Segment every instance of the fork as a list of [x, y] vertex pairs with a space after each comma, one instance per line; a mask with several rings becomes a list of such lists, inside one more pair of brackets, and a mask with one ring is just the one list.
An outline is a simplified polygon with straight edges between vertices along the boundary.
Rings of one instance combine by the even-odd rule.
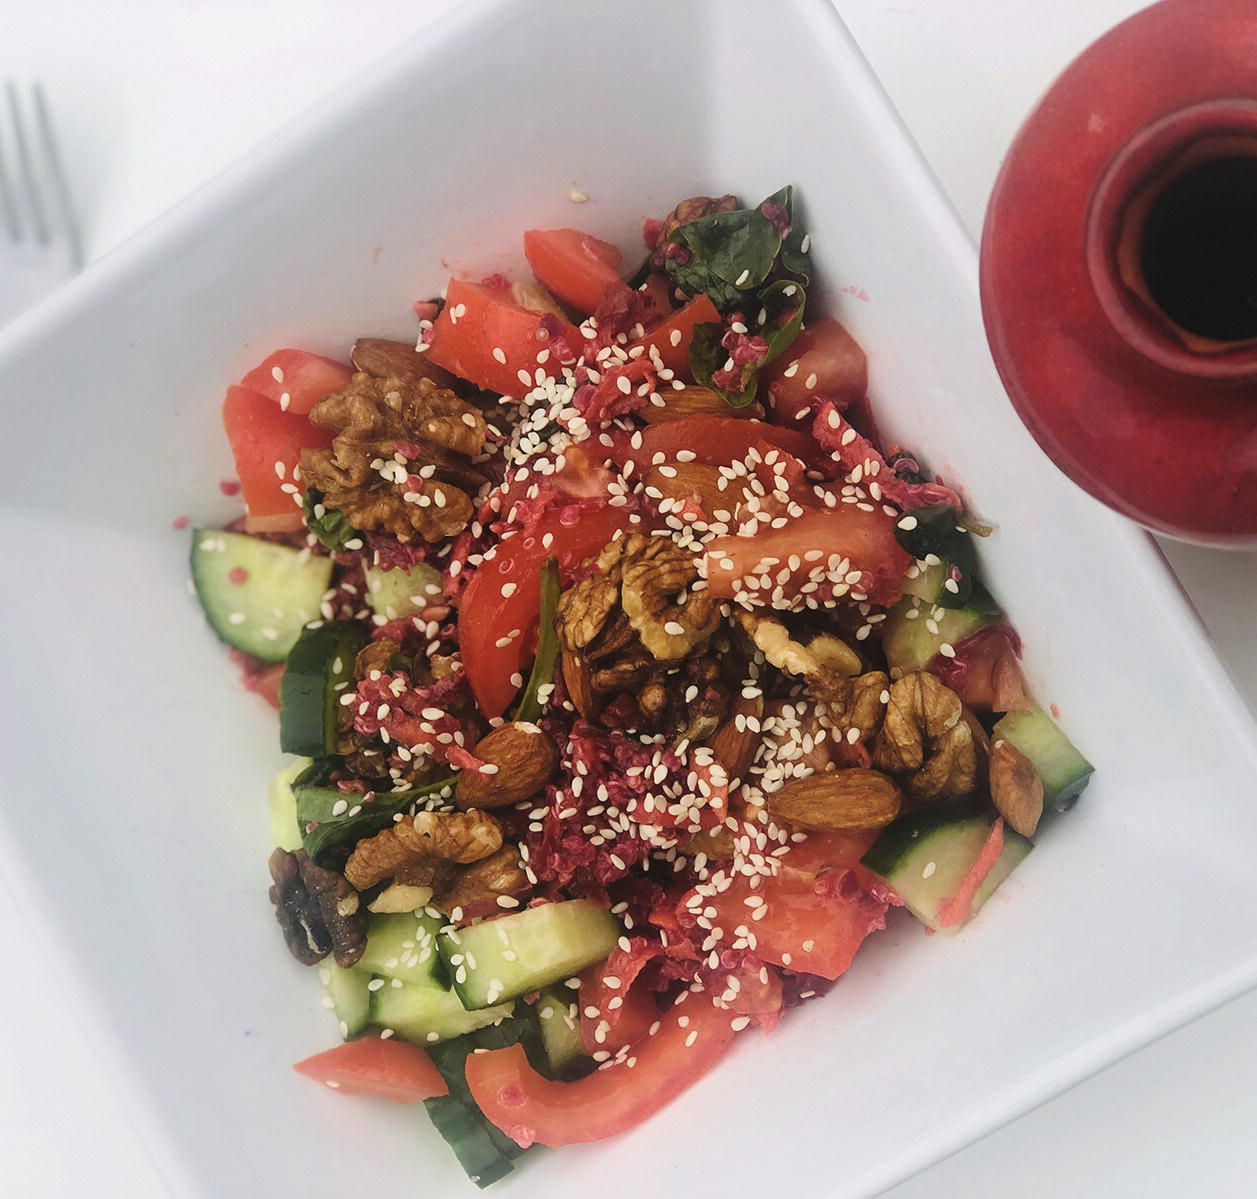
[[82, 243], [44, 92], [40, 84], [33, 84], [24, 97], [13, 80], [5, 82], [3, 111], [0, 115], [0, 326], [41, 298], [82, 268]]

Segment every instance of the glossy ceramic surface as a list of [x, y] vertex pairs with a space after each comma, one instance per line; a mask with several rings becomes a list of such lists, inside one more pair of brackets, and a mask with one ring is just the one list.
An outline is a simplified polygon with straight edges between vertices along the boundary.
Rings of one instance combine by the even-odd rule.
[[1181, 538], [1223, 545], [1257, 543], [1257, 342], [1217, 343], [1185, 335], [1148, 297], [1131, 267], [1140, 207], [1197, 153], [1257, 153], [1254, 130], [1257, 119], [1257, 8], [1247, 0], [1166, 0], [1132, 17], [1095, 43], [1064, 72], [1017, 134], [993, 191], [982, 241], [982, 298], [991, 349], [1012, 401], [1035, 438], [1066, 473], [1100, 500], [1151, 528]]

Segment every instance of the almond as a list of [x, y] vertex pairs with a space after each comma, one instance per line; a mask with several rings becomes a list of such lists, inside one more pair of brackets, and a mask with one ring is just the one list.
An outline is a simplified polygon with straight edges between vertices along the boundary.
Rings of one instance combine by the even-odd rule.
[[755, 402], [740, 408], [733, 408], [714, 390], [696, 385], [688, 385], [680, 389], [664, 388], [659, 393], [664, 401], [663, 405], [649, 404], [639, 411], [639, 415], [650, 424], [663, 423], [702, 414], [739, 418], [762, 418], [764, 414], [762, 406]]
[[697, 501], [710, 523], [716, 512], [724, 512], [726, 523], [730, 522], [743, 492], [738, 480], [730, 480], [725, 489], [719, 488], [720, 472], [718, 467], [704, 464], [673, 462], [649, 468], [642, 478], [645, 486], [656, 490], [665, 498], [683, 501]]
[[817, 774], [791, 782], [767, 797], [765, 803], [771, 814], [801, 828], [818, 831], [856, 832], [883, 828], [899, 814], [901, 803], [899, 788], [889, 777], [874, 770], [854, 767]]
[[538, 726], [522, 722], [513, 722], [502, 725], [480, 740], [473, 750], [474, 755], [484, 761], [490, 770], [464, 770], [459, 774], [455, 797], [457, 805], [464, 809], [485, 809], [508, 806], [533, 796], [553, 777], [558, 767], [559, 755], [554, 743]]
[[403, 378], [427, 378], [441, 388], [454, 388], [456, 381], [453, 375], [429, 360], [427, 354], [417, 351], [410, 343], [376, 338], [359, 338], [352, 347], [350, 357], [355, 368], [378, 378], [398, 377]]
[[568, 697], [582, 719], [589, 721], [597, 718], [598, 706], [593, 692], [591, 671], [585, 658], [581, 653], [562, 646], [560, 656], [560, 668]]
[[[763, 718], [764, 702], [762, 695], [749, 698], [739, 694], [725, 722], [708, 738], [707, 743], [717, 760], [725, 769], [731, 782], [736, 779], [745, 780], [762, 738], [760, 730]], [[747, 716], [751, 718], [753, 725], [748, 727], [746, 723]]]
[[1033, 835], [1042, 816], [1044, 805], [1044, 787], [1042, 779], [1031, 761], [1008, 741], [997, 740], [990, 751], [989, 774], [991, 797], [996, 809], [1014, 831], [1026, 837]]

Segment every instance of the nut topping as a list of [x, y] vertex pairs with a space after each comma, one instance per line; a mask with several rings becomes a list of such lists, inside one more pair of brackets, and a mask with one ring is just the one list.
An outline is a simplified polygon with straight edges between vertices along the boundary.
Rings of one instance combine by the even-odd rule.
[[331, 449], [304, 449], [300, 466], [306, 483], [323, 494], [325, 506], [341, 510], [356, 530], [385, 530], [406, 544], [418, 540], [434, 542], [462, 531], [472, 515], [471, 498], [483, 478], [468, 461], [482, 451], [488, 430], [480, 411], [425, 377], [377, 377], [358, 371], [345, 389], [322, 398], [309, 412], [311, 424], [335, 431]]
[[1044, 807], [1044, 783], [1033, 764], [1025, 755], [1008, 741], [998, 739], [991, 749], [989, 771], [991, 797], [998, 812], [1016, 832], [1026, 837], [1033, 835], [1042, 816]]
[[488, 770], [464, 769], [458, 777], [455, 799], [460, 808], [493, 808], [509, 806], [534, 795], [553, 778], [558, 766], [559, 754], [554, 742], [536, 725], [520, 722], [511, 722], [496, 728], [476, 744], [473, 754], [486, 763]]
[[881, 733], [875, 744], [873, 759], [877, 768], [906, 777], [907, 792], [916, 800], [948, 802], [963, 798], [973, 792], [977, 782], [975, 742], [958, 697], [931, 673], [918, 670], [892, 683]]
[[440, 869], [448, 864], [468, 864], [495, 853], [502, 845], [502, 830], [493, 817], [480, 811], [450, 813], [421, 811], [412, 818], [403, 820], [376, 834], [357, 843], [346, 865], [345, 876], [360, 891], [388, 879], [413, 885], [438, 887], [448, 880], [448, 872]]
[[269, 895], [290, 951], [297, 960], [313, 966], [332, 952], [338, 965], [347, 969], [357, 963], [365, 947], [367, 936], [366, 916], [359, 908], [357, 894], [344, 877], [316, 865], [303, 850], [291, 852], [276, 848], [270, 859], [269, 868], [273, 882]]
[[771, 814], [798, 827], [815, 831], [842, 832], [857, 832], [881, 828], [890, 823], [899, 814], [901, 803], [899, 789], [889, 777], [872, 769], [849, 768], [823, 772], [792, 781], [766, 797], [765, 804]]

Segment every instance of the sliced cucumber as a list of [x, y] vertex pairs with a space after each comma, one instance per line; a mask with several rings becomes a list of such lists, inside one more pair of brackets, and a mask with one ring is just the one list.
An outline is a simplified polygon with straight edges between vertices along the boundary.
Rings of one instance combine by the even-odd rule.
[[578, 1006], [575, 1000], [575, 992], [563, 987], [551, 987], [543, 991], [535, 1006], [544, 1051], [552, 1074], [561, 1076], [571, 1065], [587, 1057], [580, 1035]]
[[363, 1031], [369, 1022], [370, 1010], [370, 974], [360, 968], [344, 969], [332, 963], [324, 963], [319, 971], [333, 1010], [339, 1022], [342, 1038], [348, 1039]]
[[468, 1010], [485, 1008], [564, 980], [606, 958], [622, 933], [620, 924], [610, 912], [589, 900], [579, 899], [546, 904], [438, 935], [438, 947], [453, 980], [455, 990]]
[[472, 1182], [483, 1188], [510, 1172], [513, 1160], [526, 1151], [486, 1119], [475, 1104], [466, 1081], [465, 1066], [468, 1055], [478, 1049], [504, 1048], [517, 1043], [524, 1045], [531, 1062], [536, 1057], [533, 1044], [537, 1032], [531, 1021], [513, 1017], [445, 1043], [427, 1045], [429, 1055], [446, 1080], [449, 1090], [448, 1095], [425, 1101], [425, 1107], [436, 1128], [449, 1144]]
[[[861, 860], [866, 867], [883, 877], [898, 893], [910, 911], [928, 927], [937, 931], [957, 932], [957, 925], [944, 929], [939, 922], [939, 905], [956, 894], [969, 868], [974, 864], [993, 827], [994, 818], [985, 814], [961, 816], [946, 813], [918, 812], [899, 819], [888, 827]], [[975, 916], [992, 893], [1033, 848], [1032, 842], [1005, 827], [1003, 852], [977, 891], [971, 903], [969, 919]]]
[[1055, 722], [1040, 708], [1028, 711], [1007, 713], [994, 725], [993, 740], [1007, 740], [1033, 763], [1044, 783], [1044, 810], [1065, 810], [1072, 807], [1089, 782], [1095, 768], [1079, 752]]
[[913, 596], [930, 605], [935, 603], [946, 576], [946, 565], [940, 561], [935, 565], [909, 567], [917, 573], [905, 577], [902, 584], [904, 596]]
[[268, 789], [271, 839], [273, 846], [292, 852], [302, 848], [303, 842], [297, 818], [296, 800], [292, 785], [296, 778], [311, 765], [309, 759], [302, 759], [280, 771], [271, 782]]
[[398, 1036], [420, 1045], [460, 1036], [493, 1023], [511, 1014], [513, 1004], [509, 1003], [474, 1011], [467, 1010], [453, 991], [433, 985], [404, 983], [396, 979], [375, 979], [374, 983], [383, 983], [372, 992], [371, 1022], [380, 1027], [393, 1029]]
[[200, 529], [193, 531], [191, 558], [192, 581], [208, 622], [223, 641], [258, 658], [274, 662], [283, 661], [307, 623], [319, 617], [320, 603], [329, 585], [333, 567], [332, 559], [244, 534]]
[[410, 616], [426, 607], [442, 594], [442, 574], [426, 563], [420, 562], [410, 568], [386, 570], [369, 565], [364, 570], [368, 601], [373, 612], [389, 621]]
[[[931, 616], [932, 608], [913, 599], [905, 599], [890, 611], [884, 624], [882, 645], [889, 665], [903, 673], [925, 669], [943, 644], [956, 645], [982, 628], [995, 623], [1000, 618], [969, 608], [945, 609], [935, 618]], [[930, 622], [934, 625], [936, 631], [931, 631]]]
[[280, 688], [280, 741], [282, 751], [321, 758], [334, 754], [337, 738], [337, 722], [340, 697], [351, 681], [356, 656], [366, 643], [367, 633], [363, 625], [355, 621], [333, 621], [302, 631], [289, 653]]
[[436, 935], [444, 921], [439, 917], [420, 912], [413, 914], [379, 914], [370, 916], [367, 944], [357, 968], [391, 979], [395, 978], [407, 983], [446, 987], [445, 969], [436, 948]]

